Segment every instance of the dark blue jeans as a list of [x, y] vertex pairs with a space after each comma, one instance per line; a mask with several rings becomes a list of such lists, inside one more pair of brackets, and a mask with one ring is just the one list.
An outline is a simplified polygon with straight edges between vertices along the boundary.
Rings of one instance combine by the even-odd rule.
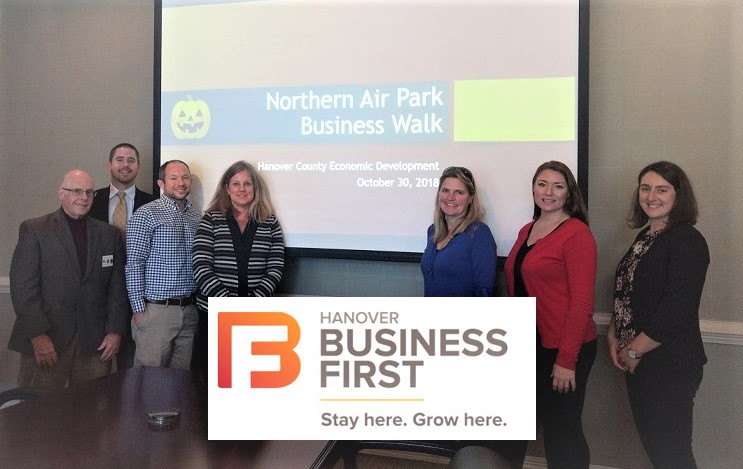
[[548, 467], [552, 469], [587, 469], [590, 464], [590, 452], [583, 432], [582, 417], [587, 381], [597, 353], [597, 340], [582, 344], [576, 365], [576, 390], [563, 394], [557, 392], [552, 389], [552, 370], [558, 353], [557, 349], [543, 348], [537, 336], [536, 403], [536, 415], [543, 428], [545, 450]]
[[642, 368], [642, 363], [638, 367], [635, 375], [626, 374], [627, 389], [635, 423], [643, 445], [655, 469], [697, 469], [692, 450], [693, 411], [693, 401], [703, 376], [703, 366], [689, 370], [654, 370]]

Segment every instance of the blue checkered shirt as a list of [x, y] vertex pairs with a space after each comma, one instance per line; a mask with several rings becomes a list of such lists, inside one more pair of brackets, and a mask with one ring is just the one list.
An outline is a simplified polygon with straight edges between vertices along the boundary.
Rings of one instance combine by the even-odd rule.
[[126, 266], [126, 282], [133, 314], [145, 312], [145, 299], [156, 300], [188, 296], [194, 293], [196, 289], [192, 269], [192, 248], [195, 234], [202, 216], [194, 209], [190, 201], [186, 200], [185, 210], [181, 211], [173, 199], [164, 194], [160, 198], [141, 207], [132, 215], [126, 226], [127, 261]]

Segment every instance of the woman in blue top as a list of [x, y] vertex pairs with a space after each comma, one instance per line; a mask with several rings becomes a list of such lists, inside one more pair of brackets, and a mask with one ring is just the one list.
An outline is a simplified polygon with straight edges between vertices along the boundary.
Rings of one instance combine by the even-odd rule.
[[480, 201], [472, 173], [464, 167], [450, 167], [445, 169], [439, 180], [439, 188], [435, 199], [434, 222], [428, 229], [427, 245], [421, 260], [421, 268], [424, 279], [424, 296], [452, 297], [489, 296], [493, 295], [496, 273], [496, 245], [489, 227], [480, 220], [484, 217], [484, 210]]
[[[495, 288], [497, 254], [495, 241], [489, 227], [481, 221], [484, 216], [484, 211], [477, 192], [474, 177], [468, 169], [463, 167], [448, 167], [439, 178], [439, 188], [435, 198], [434, 223], [428, 229], [426, 248], [421, 260], [421, 268], [424, 279], [424, 297], [455, 297], [492, 296]], [[525, 442], [504, 440], [500, 441], [458, 441], [461, 446], [483, 446], [496, 451], [493, 457], [505, 467], [522, 467], [525, 453]]]

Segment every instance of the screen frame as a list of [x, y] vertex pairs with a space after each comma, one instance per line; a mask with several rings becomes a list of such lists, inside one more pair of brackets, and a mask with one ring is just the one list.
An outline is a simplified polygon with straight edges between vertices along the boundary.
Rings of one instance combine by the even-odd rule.
[[[578, 46], [578, 87], [577, 132], [577, 182], [587, 206], [589, 199], [588, 195], [589, 109], [589, 32], [590, 0], [578, 0], [579, 19]], [[153, 194], [159, 194], [158, 177], [161, 160], [161, 63], [162, 29], [162, 0], [155, 0], [154, 11], [154, 28], [153, 131], [153, 168]], [[408, 252], [316, 248], [299, 248], [287, 247], [285, 252], [288, 257], [296, 257], [377, 261], [419, 263], [423, 253]], [[499, 265], [504, 261], [505, 256], [499, 256]]]

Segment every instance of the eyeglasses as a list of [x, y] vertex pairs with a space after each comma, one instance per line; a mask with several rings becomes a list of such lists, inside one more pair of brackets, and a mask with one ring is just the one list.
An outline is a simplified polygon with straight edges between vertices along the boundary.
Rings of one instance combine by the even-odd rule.
[[77, 188], [73, 189], [67, 188], [62, 188], [62, 189], [73, 193], [76, 197], [80, 197], [84, 195], [85, 195], [90, 198], [92, 198], [95, 196], [96, 192], [95, 190], [87, 189], [88, 190]]
[[442, 178], [450, 177], [460, 175], [462, 176], [474, 186], [475, 184], [474, 178], [470, 170], [464, 167], [450, 166], [444, 170], [442, 174]]

